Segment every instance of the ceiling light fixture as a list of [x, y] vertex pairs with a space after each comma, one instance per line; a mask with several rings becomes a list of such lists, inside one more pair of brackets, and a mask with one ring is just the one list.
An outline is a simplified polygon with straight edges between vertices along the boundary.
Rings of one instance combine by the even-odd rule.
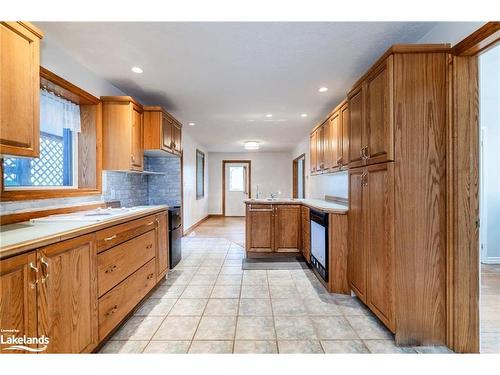
[[300, 116], [303, 118], [307, 117], [308, 116], [307, 113], [302, 113]]
[[257, 141], [246, 141], [244, 144], [245, 149], [250, 150], [258, 150], [260, 146], [259, 142]]
[[135, 66], [131, 68], [131, 71], [135, 73], [139, 74], [143, 73], [143, 71], [140, 67], [136, 66]]
[[269, 113], [269, 114], [264, 115], [268, 118], [271, 118], [273, 115]]
[[188, 125], [190, 126], [194, 126], [197, 125], [193, 122], [189, 122]]
[[322, 93], [324, 92], [327, 92], [328, 90], [328, 88], [326, 87], [321, 87], [317, 90]]

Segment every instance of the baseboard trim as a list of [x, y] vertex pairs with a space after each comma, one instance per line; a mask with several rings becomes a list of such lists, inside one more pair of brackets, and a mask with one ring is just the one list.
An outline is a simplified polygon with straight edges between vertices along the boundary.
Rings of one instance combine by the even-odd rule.
[[500, 257], [487, 257], [488, 258], [480, 263], [484, 264], [500, 264]]
[[210, 215], [207, 215], [191, 226], [183, 232], [183, 236], [187, 236], [188, 235], [201, 224], [205, 221], [209, 219]]

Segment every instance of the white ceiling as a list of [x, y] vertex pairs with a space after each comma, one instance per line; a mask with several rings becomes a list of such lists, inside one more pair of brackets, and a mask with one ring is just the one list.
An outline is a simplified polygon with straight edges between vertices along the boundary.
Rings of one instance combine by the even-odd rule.
[[[330, 109], [340, 101], [357, 78], [393, 43], [415, 43], [437, 23], [407, 22], [256, 23], [133, 23], [128, 22], [80, 23], [37, 22], [48, 36], [82, 64], [146, 105], [162, 105], [186, 126], [189, 121], [197, 124], [190, 132], [196, 140], [210, 151], [229, 152], [243, 151], [243, 140], [259, 140], [264, 151], [278, 151], [291, 150]], [[143, 75], [130, 72], [132, 66], [140, 66], [144, 71]], [[330, 90], [324, 94], [317, 92], [320, 86], [327, 86]], [[300, 113], [308, 113], [308, 118], [301, 118]], [[272, 113], [272, 118], [265, 118], [266, 113]]]

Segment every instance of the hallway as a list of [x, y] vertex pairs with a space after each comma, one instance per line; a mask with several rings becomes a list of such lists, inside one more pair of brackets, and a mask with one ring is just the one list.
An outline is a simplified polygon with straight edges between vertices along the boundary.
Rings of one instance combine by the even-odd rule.
[[190, 237], [222, 238], [235, 243], [242, 247], [245, 247], [245, 217], [234, 217], [212, 216], [193, 229], [194, 230], [187, 236]]

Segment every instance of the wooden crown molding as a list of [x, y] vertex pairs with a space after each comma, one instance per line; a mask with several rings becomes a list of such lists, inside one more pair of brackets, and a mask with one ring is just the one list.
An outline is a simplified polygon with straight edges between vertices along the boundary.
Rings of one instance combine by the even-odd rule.
[[489, 22], [457, 44], [452, 48], [452, 53], [457, 56], [470, 56], [477, 55], [495, 46], [500, 40], [500, 22]]

